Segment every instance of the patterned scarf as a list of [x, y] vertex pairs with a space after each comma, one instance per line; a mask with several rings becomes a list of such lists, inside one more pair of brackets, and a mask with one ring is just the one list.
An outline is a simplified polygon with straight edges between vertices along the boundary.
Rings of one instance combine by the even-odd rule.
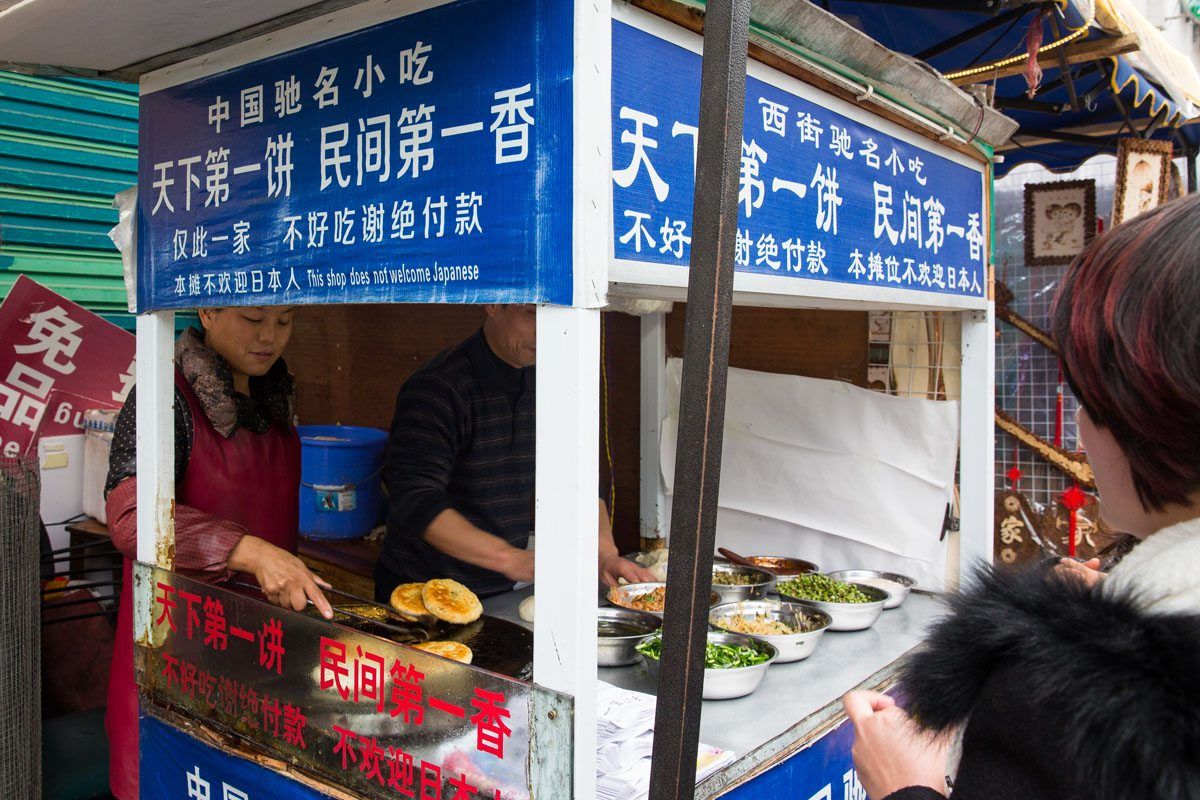
[[192, 327], [182, 333], [175, 345], [175, 362], [195, 394], [206, 416], [217, 432], [227, 439], [241, 426], [257, 434], [267, 433], [272, 423], [284, 426], [291, 424], [294, 410], [295, 382], [281, 357], [265, 376], [250, 378], [250, 397], [235, 391], [232, 372], [228, 363], [205, 344], [204, 335], [199, 329]]

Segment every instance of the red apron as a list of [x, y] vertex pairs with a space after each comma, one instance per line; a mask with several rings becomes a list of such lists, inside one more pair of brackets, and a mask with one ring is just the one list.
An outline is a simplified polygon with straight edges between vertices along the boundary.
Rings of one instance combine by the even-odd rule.
[[[194, 393], [177, 370], [174, 381], [187, 401], [193, 423], [193, 441], [184, 478], [176, 487], [177, 502], [241, 525], [254, 535], [291, 552], [296, 551], [299, 509], [300, 445], [295, 429], [273, 425], [266, 434], [257, 434], [240, 427], [227, 440], [213, 428]], [[110, 747], [110, 788], [117, 800], [138, 799], [138, 698], [134, 675], [130, 560], [126, 559], [109, 688], [106, 721]]]

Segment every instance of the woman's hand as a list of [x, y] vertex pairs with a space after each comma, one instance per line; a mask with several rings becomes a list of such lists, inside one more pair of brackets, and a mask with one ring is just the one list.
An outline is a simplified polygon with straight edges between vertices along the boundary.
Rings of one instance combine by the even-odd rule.
[[255, 536], [247, 535], [241, 538], [228, 558], [228, 569], [253, 574], [263, 592], [271, 603], [298, 611], [305, 610], [309, 599], [326, 619], [332, 619], [333, 610], [320, 588], [331, 588], [330, 584], [315, 576], [298, 557]]
[[1097, 557], [1081, 563], [1071, 558], [1062, 558], [1054, 568], [1056, 573], [1061, 576], [1072, 578], [1081, 582], [1089, 588], [1096, 586], [1104, 580], [1107, 575], [1099, 570], [1100, 561]]
[[945, 775], [948, 742], [943, 739], [934, 739], [919, 730], [904, 711], [897, 706], [892, 698], [882, 693], [866, 691], [852, 691], [843, 697], [844, 708], [855, 730], [855, 741], [851, 752], [861, 783], [871, 800], [880, 800], [901, 789], [912, 786], [926, 786], [944, 794], [946, 790]]

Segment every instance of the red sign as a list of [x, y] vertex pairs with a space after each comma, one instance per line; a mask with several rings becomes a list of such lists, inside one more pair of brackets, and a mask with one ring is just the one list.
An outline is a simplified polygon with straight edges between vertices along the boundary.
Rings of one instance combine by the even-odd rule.
[[82, 412], [94, 408], [120, 408], [134, 382], [135, 337], [23, 275], [19, 277], [0, 307], [0, 453], [9, 458], [28, 452], [40, 436], [68, 435], [82, 431]]

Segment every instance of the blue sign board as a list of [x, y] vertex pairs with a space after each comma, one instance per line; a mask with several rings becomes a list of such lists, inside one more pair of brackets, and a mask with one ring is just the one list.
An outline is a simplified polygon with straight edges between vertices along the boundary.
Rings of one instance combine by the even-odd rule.
[[140, 114], [138, 304], [140, 311], [203, 306], [367, 302], [571, 302], [572, 4], [549, 0], [460, 0], [143, 95]]
[[854, 767], [851, 752], [854, 740], [854, 728], [848, 720], [844, 720], [841, 724], [808, 747], [772, 769], [723, 795], [724, 800], [749, 800], [753, 798], [791, 798], [795, 800], [868, 800]]
[[276, 798], [303, 800], [327, 800], [328, 796], [248, 760], [218, 750], [154, 718], [143, 716], [140, 721], [140, 800], [272, 800]]
[[[748, 76], [739, 183], [739, 220], [735, 263], [737, 271], [887, 288], [981, 297], [985, 292], [984, 179], [982, 172], [922, 144], [881, 120], [864, 125], [865, 113], [852, 118], [758, 78]], [[619, 21], [614, 21], [612, 98], [614, 251], [616, 259], [687, 267], [690, 253], [701, 57], [689, 49]]]

